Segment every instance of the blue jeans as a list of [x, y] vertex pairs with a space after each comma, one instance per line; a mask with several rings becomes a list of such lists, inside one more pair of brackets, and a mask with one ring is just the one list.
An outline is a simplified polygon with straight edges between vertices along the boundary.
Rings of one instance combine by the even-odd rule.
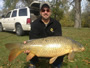
[[61, 67], [63, 60], [64, 56], [61, 56], [59, 57], [54, 61], [53, 66], [59, 68]]
[[[64, 56], [61, 56], [59, 57], [54, 61], [53, 66], [56, 67], [60, 68], [61, 65], [63, 61]], [[37, 56], [34, 57], [30, 60], [31, 64], [35, 64], [39, 61]]]

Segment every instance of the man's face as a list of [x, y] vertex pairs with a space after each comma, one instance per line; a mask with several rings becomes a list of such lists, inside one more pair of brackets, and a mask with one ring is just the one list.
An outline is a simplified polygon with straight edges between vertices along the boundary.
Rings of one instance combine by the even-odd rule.
[[42, 17], [42, 18], [46, 20], [50, 18], [51, 14], [51, 12], [49, 8], [45, 7], [40, 10], [40, 14]]

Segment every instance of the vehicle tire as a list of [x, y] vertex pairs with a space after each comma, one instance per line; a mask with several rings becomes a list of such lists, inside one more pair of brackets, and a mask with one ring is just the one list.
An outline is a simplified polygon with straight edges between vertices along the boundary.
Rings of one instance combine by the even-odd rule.
[[3, 31], [3, 27], [1, 23], [0, 25], [0, 32], [2, 32]]
[[24, 32], [21, 25], [19, 24], [17, 25], [16, 26], [16, 33], [19, 37], [20, 36], [24, 35]]

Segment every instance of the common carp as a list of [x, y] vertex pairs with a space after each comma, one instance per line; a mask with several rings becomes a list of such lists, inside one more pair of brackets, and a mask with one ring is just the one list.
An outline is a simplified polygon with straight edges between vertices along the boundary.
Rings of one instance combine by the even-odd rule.
[[9, 43], [5, 45], [7, 49], [8, 48], [10, 50], [9, 61], [11, 61], [15, 59], [18, 55], [26, 50], [30, 50], [30, 52], [27, 56], [27, 61], [31, 60], [35, 55], [38, 57], [51, 57], [50, 61], [48, 62], [51, 64], [58, 58], [56, 57], [62, 56], [68, 54], [68, 59], [71, 60], [75, 57], [73, 56], [74, 52], [79, 52], [84, 51], [84, 47], [78, 42], [66, 37], [58, 36], [51, 36], [53, 37], [48, 37], [44, 38], [36, 39], [31, 40], [25, 44], [23, 43]]

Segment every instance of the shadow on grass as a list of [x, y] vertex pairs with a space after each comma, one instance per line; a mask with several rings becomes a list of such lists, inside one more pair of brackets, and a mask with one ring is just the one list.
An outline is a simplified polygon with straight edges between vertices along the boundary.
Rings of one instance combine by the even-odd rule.
[[[9, 33], [13, 35], [17, 35], [16, 32], [8, 31], [2, 31], [8, 33]], [[24, 31], [24, 34], [21, 36], [28, 36], [29, 35], [29, 31]]]

